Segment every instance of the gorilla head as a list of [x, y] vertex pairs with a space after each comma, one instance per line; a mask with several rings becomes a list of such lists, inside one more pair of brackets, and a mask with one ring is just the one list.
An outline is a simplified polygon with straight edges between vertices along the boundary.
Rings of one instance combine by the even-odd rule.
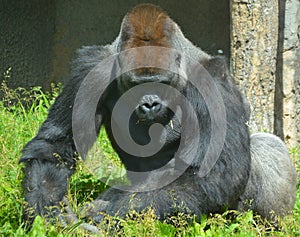
[[[183, 93], [186, 83], [186, 78], [184, 78], [184, 66], [182, 60], [182, 56], [180, 51], [162, 50], [162, 48], [167, 49], [176, 48], [174, 42], [174, 33], [180, 31], [179, 27], [171, 20], [169, 16], [158, 7], [148, 4], [144, 4], [134, 8], [125, 16], [123, 20], [119, 37], [121, 39], [118, 46], [120, 51], [124, 52], [119, 62], [121, 68], [125, 65], [132, 65], [133, 70], [125, 72], [118, 80], [118, 90], [125, 91], [135, 86], [145, 83], [152, 83], [152, 89], [149, 87], [147, 92], [138, 99], [135, 113], [140, 123], [151, 123], [156, 122], [165, 123], [171, 120], [172, 113], [167, 108], [171, 102], [170, 100], [174, 101], [174, 96], [168, 95], [170, 99], [164, 98], [158, 93], [160, 85], [159, 83], [172, 86]], [[131, 49], [137, 50], [126, 53]], [[156, 67], [152, 67], [148, 65], [156, 65]], [[167, 94], [168, 90], [163, 93]]]

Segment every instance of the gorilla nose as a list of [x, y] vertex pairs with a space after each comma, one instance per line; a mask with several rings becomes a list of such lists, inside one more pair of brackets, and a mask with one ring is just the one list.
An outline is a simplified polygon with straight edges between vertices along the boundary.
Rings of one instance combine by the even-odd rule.
[[161, 104], [155, 101], [156, 102], [151, 103], [147, 102], [141, 105], [140, 104], [140, 109], [142, 113], [146, 113], [151, 112], [155, 113], [159, 111], [161, 107]]
[[162, 106], [162, 102], [160, 98], [158, 96], [154, 95], [146, 95], [144, 96], [143, 96], [139, 104], [138, 110], [139, 114], [144, 115], [150, 114], [154, 115], [158, 113], [161, 110]]

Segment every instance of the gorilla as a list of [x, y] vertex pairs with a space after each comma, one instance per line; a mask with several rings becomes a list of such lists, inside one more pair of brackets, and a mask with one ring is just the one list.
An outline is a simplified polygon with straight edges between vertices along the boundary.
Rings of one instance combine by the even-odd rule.
[[152, 207], [160, 220], [164, 219], [179, 212], [194, 214], [199, 217], [203, 214], [220, 213], [226, 208], [240, 210], [251, 209], [269, 219], [271, 211], [281, 216], [292, 210], [296, 194], [296, 173], [283, 142], [273, 135], [260, 133], [250, 136], [247, 123], [250, 115], [249, 104], [238, 89], [223, 57], [212, 57], [194, 45], [185, 37], [177, 24], [160, 8], [150, 4], [143, 4], [135, 7], [124, 16], [119, 35], [111, 44], [103, 46], [90, 46], [81, 48], [72, 68], [71, 78], [51, 108], [47, 118], [40, 128], [37, 135], [24, 147], [20, 161], [25, 163], [23, 186], [25, 199], [28, 204], [25, 210], [25, 218], [31, 222], [36, 215], [41, 215], [47, 218], [58, 216], [60, 212], [60, 205], [66, 196], [69, 177], [74, 173], [79, 154], [84, 158], [94, 142], [101, 126], [104, 126], [112, 145], [126, 169], [129, 184], [112, 187], [105, 191], [92, 203], [87, 211], [86, 216], [99, 223], [102, 219], [100, 212], [123, 217], [132, 209], [139, 212], [148, 207]]

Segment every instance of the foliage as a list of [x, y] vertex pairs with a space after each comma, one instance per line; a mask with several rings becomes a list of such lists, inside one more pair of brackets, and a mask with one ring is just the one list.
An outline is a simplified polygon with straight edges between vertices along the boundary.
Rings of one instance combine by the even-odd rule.
[[[31, 229], [27, 229], [22, 219], [22, 215], [24, 202], [21, 185], [23, 165], [19, 165], [18, 161], [23, 145], [35, 135], [40, 125], [47, 116], [47, 112], [61, 88], [54, 87], [50, 93], [45, 93], [39, 88], [33, 88], [29, 91], [21, 88], [14, 90], [9, 89], [4, 82], [2, 86], [3, 98], [0, 102], [0, 202], [0, 236], [86, 236], [87, 232], [78, 227], [80, 223], [64, 226], [48, 223], [40, 217], [36, 218]], [[251, 211], [244, 213], [238, 213], [234, 211], [228, 211], [223, 214], [218, 214], [207, 216], [203, 216], [201, 222], [193, 216], [184, 215], [180, 213], [163, 222], [157, 220], [152, 209], [148, 209], [141, 213], [130, 212], [125, 220], [115, 217], [105, 216], [105, 221], [98, 226], [101, 231], [100, 236], [110, 236], [114, 235], [127, 236], [243, 236], [260, 236], [264, 235], [277, 236], [300, 236], [300, 189], [299, 187], [297, 201], [294, 210], [294, 214], [280, 219], [275, 223], [269, 223], [254, 215]], [[75, 213], [86, 203], [94, 199], [102, 191], [107, 188], [108, 180], [125, 176], [116, 155], [112, 149], [104, 131], [101, 131], [100, 137], [101, 145], [101, 151], [109, 160], [100, 173], [107, 178], [104, 183], [99, 180], [99, 174], [90, 169], [94, 164], [80, 162], [75, 175], [70, 179], [69, 198]], [[295, 148], [290, 151], [299, 173], [300, 171], [300, 148]], [[110, 171], [111, 164], [120, 168], [116, 171]]]

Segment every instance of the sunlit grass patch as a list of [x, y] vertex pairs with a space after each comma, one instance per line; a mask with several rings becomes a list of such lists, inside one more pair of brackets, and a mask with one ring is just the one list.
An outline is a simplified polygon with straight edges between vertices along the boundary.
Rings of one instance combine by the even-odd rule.
[[[45, 93], [39, 88], [10, 90], [4, 82], [2, 89], [4, 96], [0, 103], [0, 227], [0, 236], [86, 236], [87, 232], [79, 228], [80, 222], [67, 226], [46, 222], [42, 217], [37, 217], [31, 229], [26, 229], [22, 217], [24, 201], [21, 185], [23, 165], [18, 164], [22, 149], [25, 143], [35, 136], [41, 123], [45, 120], [49, 108], [60, 91], [60, 87], [53, 87], [52, 93]], [[250, 212], [240, 213], [230, 210], [222, 214], [203, 216], [200, 221], [194, 216], [178, 213], [165, 221], [159, 221], [151, 208], [139, 213], [132, 210], [124, 220], [117, 217], [104, 216], [104, 221], [98, 225], [102, 236], [112, 236], [116, 235], [127, 236], [228, 236], [300, 236], [300, 189], [298, 186], [298, 195], [293, 214], [280, 219], [275, 223], [269, 223]], [[122, 179], [125, 175], [124, 170], [116, 154], [113, 150], [104, 130], [101, 131], [98, 141], [99, 146], [92, 155], [93, 159], [86, 162], [80, 161], [77, 166], [77, 171], [70, 179], [69, 191], [68, 196], [72, 209], [76, 214], [80, 214], [80, 208], [97, 197], [103, 191], [107, 188], [111, 180]], [[300, 148], [296, 147], [290, 150], [291, 156], [299, 175], [300, 169]], [[106, 159], [97, 159], [98, 154]]]

